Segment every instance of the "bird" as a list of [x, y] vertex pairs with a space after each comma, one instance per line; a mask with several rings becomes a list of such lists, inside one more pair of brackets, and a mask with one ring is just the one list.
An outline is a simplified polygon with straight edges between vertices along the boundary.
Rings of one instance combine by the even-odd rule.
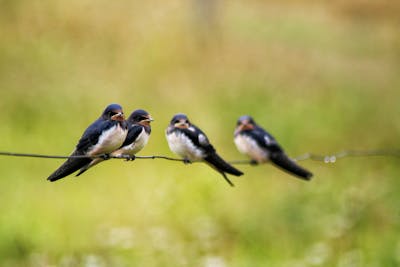
[[83, 134], [71, 155], [59, 168], [46, 179], [52, 182], [56, 181], [73, 173], [78, 170], [80, 170], [76, 176], [80, 175], [88, 169], [105, 159], [98, 157], [102, 155], [107, 155], [121, 146], [126, 138], [128, 132], [127, 125], [122, 108], [119, 104], [111, 104], [106, 107], [101, 116], [86, 129]]
[[173, 116], [166, 130], [166, 137], [170, 150], [176, 154], [182, 157], [185, 163], [188, 163], [196, 161], [201, 161], [205, 162], [221, 174], [226, 181], [232, 186], [235, 186], [227, 177], [226, 173], [238, 176], [243, 175], [243, 172], [233, 167], [219, 156], [213, 146], [209, 141], [206, 135], [198, 127], [191, 123], [186, 115], [180, 113]]
[[133, 160], [135, 158], [135, 154], [142, 150], [148, 142], [151, 131], [151, 127], [150, 124], [153, 120], [150, 114], [146, 111], [142, 109], [137, 109], [131, 113], [127, 120], [128, 126], [128, 133], [125, 140], [121, 146], [115, 151], [111, 153], [111, 156], [116, 157], [125, 157], [129, 160]]
[[267, 162], [271, 162], [276, 166], [300, 179], [306, 180], [310, 180], [313, 175], [311, 172], [300, 166], [288, 157], [285, 152], [272, 135], [257, 124], [251, 116], [246, 115], [239, 117], [234, 133], [234, 142], [239, 152], [246, 154], [252, 159], [251, 164], [258, 164]]

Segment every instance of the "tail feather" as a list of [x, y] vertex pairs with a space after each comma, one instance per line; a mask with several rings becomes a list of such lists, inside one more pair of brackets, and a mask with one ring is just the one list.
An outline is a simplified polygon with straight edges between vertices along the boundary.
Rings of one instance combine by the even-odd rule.
[[313, 175], [311, 172], [298, 165], [285, 154], [283, 153], [274, 153], [270, 155], [270, 160], [277, 166], [301, 179], [306, 180], [310, 180]]
[[214, 153], [212, 153], [205, 158], [206, 163], [207, 162], [214, 167], [220, 172], [228, 173], [236, 176], [240, 176], [243, 175], [243, 172], [235, 168], [221, 158], [218, 154]]
[[90, 168], [99, 163], [105, 160], [102, 158], [96, 158], [92, 160], [88, 163], [89, 164], [84, 165], [76, 175], [76, 176], [80, 176], [82, 174]]
[[[52, 182], [53, 182], [65, 177], [82, 168], [91, 162], [92, 159], [88, 158], [68, 158], [62, 165], [46, 179]], [[71, 156], [80, 155], [84, 155], [74, 151], [71, 155]]]
[[230, 186], [234, 187], [234, 185], [232, 181], [227, 177], [225, 173], [220, 171], [220, 172], [223, 177], [228, 183]]

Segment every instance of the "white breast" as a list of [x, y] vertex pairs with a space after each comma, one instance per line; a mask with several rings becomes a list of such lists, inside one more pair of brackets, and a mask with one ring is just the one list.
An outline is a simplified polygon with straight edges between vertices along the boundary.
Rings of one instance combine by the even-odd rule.
[[169, 147], [171, 151], [182, 157], [187, 159], [191, 161], [196, 161], [201, 160], [206, 156], [203, 150], [200, 149], [196, 147], [193, 143], [187, 136], [182, 133], [176, 132], [174, 132], [166, 135]]
[[112, 153], [114, 156], [123, 154], [126, 155], [134, 155], [144, 148], [144, 146], [148, 143], [149, 137], [149, 136], [145, 131], [143, 127], [142, 130], [135, 141], [136, 142], [134, 142], [123, 147]]
[[265, 149], [260, 148], [256, 141], [249, 137], [245, 135], [240, 135], [240, 134], [235, 137], [234, 141], [237, 148], [241, 153], [248, 155], [251, 159], [255, 160], [260, 163], [265, 162], [269, 160], [269, 154], [267, 150]]
[[110, 153], [121, 146], [125, 139], [127, 134], [127, 130], [122, 128], [119, 124], [118, 124], [103, 132], [100, 136], [97, 144], [91, 148], [90, 152], [88, 154], [92, 156], [93, 155], [106, 154]]

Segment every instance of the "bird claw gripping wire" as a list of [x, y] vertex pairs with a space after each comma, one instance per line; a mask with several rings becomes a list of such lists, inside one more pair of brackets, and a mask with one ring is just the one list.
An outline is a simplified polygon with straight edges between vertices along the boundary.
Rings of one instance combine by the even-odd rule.
[[134, 161], [136, 158], [136, 156], [134, 155], [127, 155], [126, 157], [126, 161]]
[[102, 154], [104, 155], [100, 155], [99, 157], [105, 160], [107, 160], [111, 158], [110, 154]]
[[184, 165], [185, 164], [191, 164], [192, 163], [189, 159], [185, 158], [183, 160]]

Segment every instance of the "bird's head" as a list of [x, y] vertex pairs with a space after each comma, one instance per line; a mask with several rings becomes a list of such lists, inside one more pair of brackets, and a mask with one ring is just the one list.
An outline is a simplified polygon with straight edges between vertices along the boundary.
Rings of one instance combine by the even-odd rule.
[[122, 108], [119, 104], [111, 104], [107, 106], [103, 113], [101, 117], [105, 120], [109, 120], [124, 121], [125, 119], [124, 114]]
[[177, 114], [171, 119], [170, 126], [177, 128], [184, 129], [186, 129], [190, 127], [190, 122], [185, 114]]
[[235, 134], [239, 133], [243, 131], [250, 130], [254, 129], [256, 126], [256, 124], [252, 117], [248, 115], [243, 115], [245, 116], [242, 116], [238, 119], [235, 131]]
[[153, 120], [154, 121], [150, 114], [146, 111], [141, 109], [137, 109], [139, 110], [135, 110], [130, 116], [129, 115], [128, 122], [134, 124], [139, 124], [145, 126], [150, 126], [150, 124]]

